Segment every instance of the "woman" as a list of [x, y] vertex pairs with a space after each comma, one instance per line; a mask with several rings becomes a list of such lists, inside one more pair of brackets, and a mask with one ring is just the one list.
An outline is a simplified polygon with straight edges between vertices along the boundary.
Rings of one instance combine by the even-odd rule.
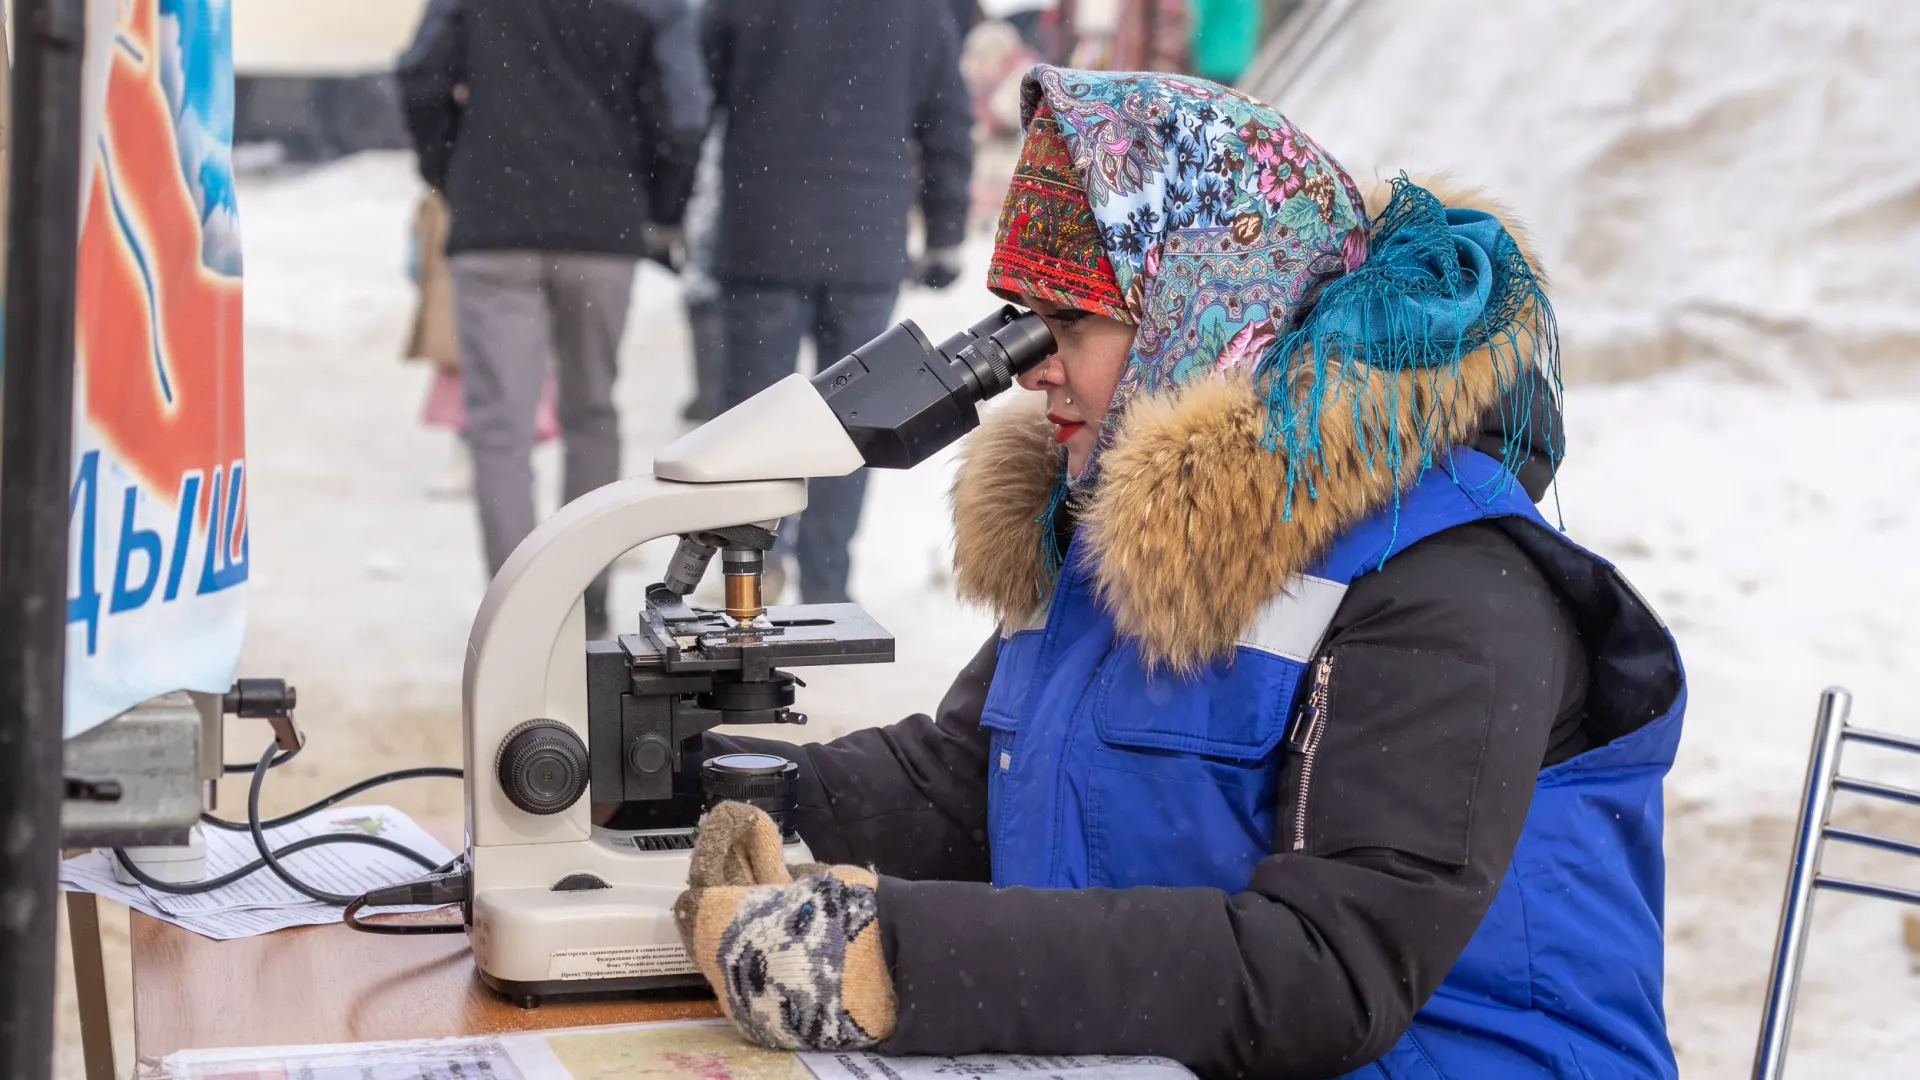
[[[995, 411], [969, 440], [954, 492], [958, 589], [1000, 613], [1000, 631], [963, 670], [937, 714], [803, 748], [800, 831], [824, 866], [789, 875], [765, 815], [731, 804], [708, 815], [679, 912], [689, 949], [743, 1033], [767, 1045], [945, 1054], [982, 1051], [1167, 1055], [1206, 1076], [1594, 1077], [1675, 1075], [1662, 1012], [1660, 785], [1677, 743], [1684, 695], [1679, 660], [1662, 624], [1608, 564], [1574, 546], [1533, 509], [1554, 463], [1551, 312], [1512, 230], [1471, 194], [1394, 182], [1363, 203], [1338, 163], [1269, 108], [1210, 84], [1159, 76], [1038, 69], [1026, 85], [1027, 144], [1002, 220], [990, 284], [1044, 315], [1059, 352], [1020, 380], [1033, 400]], [[781, 745], [711, 738], [712, 750]]]

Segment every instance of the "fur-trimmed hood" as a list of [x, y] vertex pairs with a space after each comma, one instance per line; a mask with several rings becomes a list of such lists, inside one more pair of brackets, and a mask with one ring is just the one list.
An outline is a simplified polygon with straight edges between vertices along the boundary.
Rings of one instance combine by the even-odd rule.
[[[1316, 484], [1289, 484], [1288, 450], [1268, 448], [1269, 393], [1244, 366], [1226, 375], [1135, 398], [1125, 405], [1095, 488], [1077, 503], [1080, 553], [1119, 632], [1135, 640], [1144, 663], [1186, 672], [1226, 656], [1262, 606], [1322, 555], [1343, 531], [1390, 502], [1419, 476], [1424, 461], [1422, 431], [1428, 446], [1472, 443], [1518, 362], [1532, 364], [1531, 355], [1505, 356], [1485, 347], [1462, 356], [1456, 372], [1411, 368], [1393, 376], [1366, 368], [1342, 376], [1387, 411], [1386, 432], [1403, 453], [1385, 456], [1355, 427], [1348, 403], [1330, 404], [1319, 412], [1321, 456]], [[1038, 395], [1025, 395], [991, 411], [964, 444], [953, 490], [956, 586], [961, 599], [992, 609], [1007, 628], [1034, 623], [1050, 584], [1040, 553], [1044, 515], [1062, 467]], [[1538, 276], [1540, 272], [1523, 230], [1500, 206], [1475, 190], [1427, 177], [1418, 182], [1448, 207], [1481, 210], [1499, 217]], [[1376, 216], [1393, 193], [1384, 183], [1366, 195], [1368, 212]]]

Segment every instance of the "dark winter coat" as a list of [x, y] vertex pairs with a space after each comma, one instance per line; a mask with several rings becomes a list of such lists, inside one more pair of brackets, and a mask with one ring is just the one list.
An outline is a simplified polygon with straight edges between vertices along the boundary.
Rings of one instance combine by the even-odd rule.
[[683, 215], [712, 101], [687, 0], [434, 0], [398, 70], [423, 180], [443, 193], [453, 218], [447, 250], [540, 250], [641, 256], [658, 252], [649, 224], [677, 225]]
[[[1260, 889], [1160, 888], [992, 891], [988, 782], [993, 732], [980, 724], [1002, 643], [997, 634], [964, 666], [934, 713], [802, 748], [770, 741], [707, 736], [710, 752], [751, 749], [791, 756], [802, 764], [799, 830], [819, 861], [872, 866], [882, 874], [880, 921], [901, 1011], [891, 1050], [904, 1053], [973, 1050], [1160, 1054], [1178, 1059], [1205, 1077], [1327, 1078], [1391, 1046], [1474, 932], [1526, 819], [1535, 773], [1555, 762], [1549, 744], [1579, 745], [1588, 672], [1579, 642], [1542, 572], [1496, 523], [1462, 526], [1412, 547], [1352, 584], [1316, 656], [1367, 659], [1414, 648], [1493, 671], [1491, 694], [1455, 669], [1376, 701], [1360, 681], [1344, 679], [1332, 707], [1350, 730], [1378, 731], [1396, 719], [1419, 717], [1422, 731], [1400, 731], [1383, 756], [1329, 752], [1317, 783], [1356, 794], [1327, 808], [1314, 839], [1360, 823], [1378, 829], [1382, 846], [1331, 859], [1276, 853], [1259, 867]], [[1414, 854], [1435, 837], [1430, 800], [1382, 800], [1377, 793], [1406, 784], [1454, 796], [1473, 809], [1466, 865], [1441, 868]], [[1407, 776], [1407, 752], [1450, 744], [1479, 746], [1489, 713], [1515, 718], [1480, 769], [1428, 766]], [[1495, 621], [1460, 617], [1483, 606], [1512, 614]], [[1250, 1060], [1282, 1064], [1272, 1071], [1242, 1071]], [[1558, 680], [1528, 679], [1518, 673], [1554, 670]]]
[[978, 0], [947, 0], [947, 5], [954, 20], [960, 42], [963, 47], [967, 36], [974, 24], [978, 10]]
[[718, 101], [729, 113], [722, 160], [722, 197], [713, 272], [719, 279], [764, 284], [895, 286], [906, 277], [908, 216], [916, 201], [924, 215], [928, 247], [956, 246], [964, 237], [972, 159], [970, 105], [958, 65], [958, 35], [948, 0], [703, 0], [702, 35]]

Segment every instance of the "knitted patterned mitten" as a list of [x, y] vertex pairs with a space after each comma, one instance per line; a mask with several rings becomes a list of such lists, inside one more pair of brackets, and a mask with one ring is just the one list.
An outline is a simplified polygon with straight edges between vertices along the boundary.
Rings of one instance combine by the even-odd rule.
[[877, 911], [877, 877], [871, 870], [850, 866], [792, 868], [802, 874], [796, 881], [777, 856], [778, 830], [763, 812], [739, 804], [721, 804], [703, 821], [688, 888], [674, 904], [676, 921], [689, 954], [715, 990], [724, 1012], [749, 1041], [784, 1050], [868, 1049], [888, 1037], [895, 1027], [896, 999], [882, 950]]

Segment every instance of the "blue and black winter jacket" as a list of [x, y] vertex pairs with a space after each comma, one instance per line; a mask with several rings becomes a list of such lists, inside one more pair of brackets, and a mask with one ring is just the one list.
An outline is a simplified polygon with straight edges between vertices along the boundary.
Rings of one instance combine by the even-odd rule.
[[957, 560], [963, 592], [998, 603], [1002, 631], [964, 670], [937, 714], [803, 748], [801, 830], [818, 858], [880, 869], [880, 921], [900, 1008], [889, 1051], [1158, 1054], [1181, 1060], [1203, 1076], [1453, 1078], [1674, 1076], [1663, 1014], [1661, 788], [1680, 734], [1685, 682], [1671, 636], [1617, 571], [1542, 519], [1516, 478], [1472, 446], [1478, 421], [1450, 420], [1458, 444], [1393, 500], [1328, 484], [1285, 517], [1272, 502], [1285, 466], [1259, 444], [1261, 400], [1242, 382], [1201, 384], [1122, 433], [1103, 458], [1101, 488], [1081, 507], [1061, 575], [1047, 586], [1032, 558], [1048, 484], [1046, 427], [1015, 409], [995, 416], [971, 439], [956, 490]]

